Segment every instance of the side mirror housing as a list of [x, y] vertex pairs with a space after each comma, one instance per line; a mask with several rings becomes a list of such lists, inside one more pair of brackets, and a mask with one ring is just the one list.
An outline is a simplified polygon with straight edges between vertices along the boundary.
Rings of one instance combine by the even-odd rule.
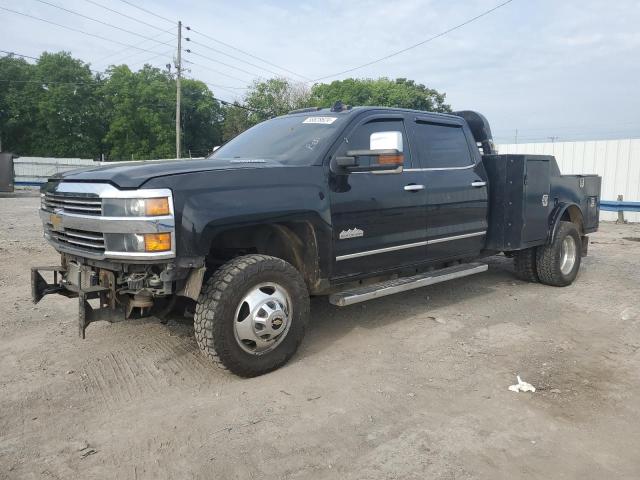
[[402, 152], [397, 149], [382, 149], [378, 150], [351, 150], [346, 152], [346, 156], [339, 157], [335, 157], [333, 170], [337, 173], [347, 174], [357, 172], [388, 173], [401, 173], [403, 169], [404, 157]]
[[354, 172], [391, 173], [401, 173], [403, 169], [404, 158], [403, 155], [403, 139], [401, 131], [384, 131], [371, 133], [369, 140], [369, 150], [351, 150], [346, 152], [346, 156], [336, 157], [332, 162], [332, 169], [335, 173], [348, 174]]

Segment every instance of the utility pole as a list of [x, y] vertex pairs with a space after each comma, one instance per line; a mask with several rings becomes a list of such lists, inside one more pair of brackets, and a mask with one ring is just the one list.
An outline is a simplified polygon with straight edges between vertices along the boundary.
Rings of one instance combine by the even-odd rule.
[[518, 130], [516, 127], [515, 132], [515, 144], [518, 144]]
[[549, 138], [551, 141], [551, 143], [556, 143], [554, 142], [560, 138], [557, 136], [548, 136], [550, 137], [546, 137]]
[[182, 34], [181, 36], [182, 24], [180, 20], [178, 23], [178, 36], [177, 59], [176, 67], [177, 71], [176, 80], [176, 85], [177, 89], [176, 96], [176, 157], [178, 160], [181, 156], [181, 46]]

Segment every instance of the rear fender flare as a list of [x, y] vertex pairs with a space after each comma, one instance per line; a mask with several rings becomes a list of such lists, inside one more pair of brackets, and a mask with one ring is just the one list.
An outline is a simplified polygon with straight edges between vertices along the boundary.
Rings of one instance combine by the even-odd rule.
[[572, 222], [576, 223], [582, 236], [584, 229], [584, 224], [583, 215], [579, 205], [575, 203], [560, 203], [553, 210], [549, 218], [549, 231], [547, 240], [547, 244], [551, 244], [555, 239], [559, 226], [561, 220], [566, 212], [568, 211]]

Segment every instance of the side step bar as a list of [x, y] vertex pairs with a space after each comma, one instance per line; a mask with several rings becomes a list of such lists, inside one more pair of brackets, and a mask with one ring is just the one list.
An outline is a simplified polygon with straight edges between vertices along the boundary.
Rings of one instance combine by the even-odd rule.
[[469, 263], [458, 265], [420, 274], [412, 277], [405, 277], [380, 283], [348, 290], [330, 295], [329, 302], [337, 306], [346, 306], [397, 293], [411, 290], [438, 283], [479, 273], [488, 270], [488, 265], [480, 263]]

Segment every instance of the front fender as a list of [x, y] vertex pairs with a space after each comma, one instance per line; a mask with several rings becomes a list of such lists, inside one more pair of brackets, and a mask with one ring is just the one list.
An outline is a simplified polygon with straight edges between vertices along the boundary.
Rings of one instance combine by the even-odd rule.
[[161, 183], [173, 190], [176, 216], [177, 257], [204, 257], [209, 253], [213, 239], [225, 230], [270, 224], [306, 222], [313, 226], [317, 239], [320, 269], [326, 273], [329, 263], [331, 244], [331, 219], [326, 177], [321, 166], [306, 166], [302, 167], [279, 167], [231, 170], [215, 172], [202, 172], [156, 179], [149, 184]]

